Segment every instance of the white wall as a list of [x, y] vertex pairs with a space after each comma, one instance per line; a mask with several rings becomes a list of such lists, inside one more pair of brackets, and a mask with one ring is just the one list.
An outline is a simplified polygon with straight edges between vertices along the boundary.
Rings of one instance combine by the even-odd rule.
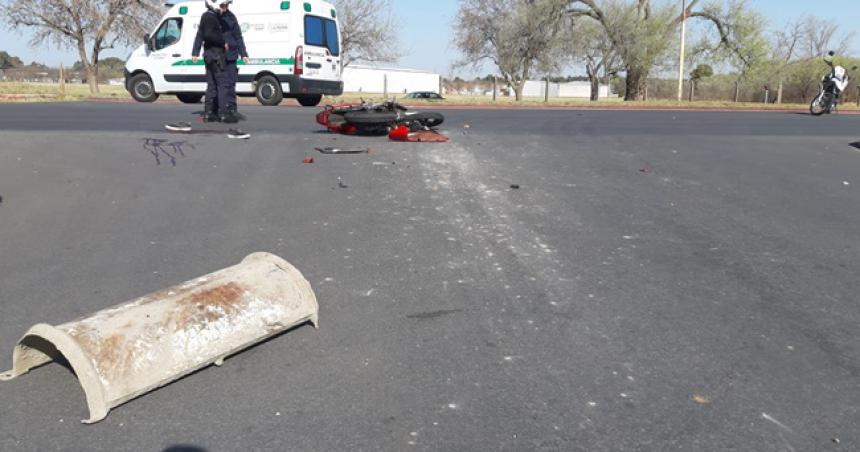
[[[591, 87], [589, 82], [581, 81], [576, 82], [558, 83], [549, 83], [549, 97], [556, 98], [590, 98]], [[524, 86], [523, 93], [523, 97], [545, 97], [546, 82], [541, 81], [537, 81], [527, 80]], [[600, 98], [604, 98], [609, 97], [609, 86], [601, 84], [598, 89]]]
[[439, 92], [440, 75], [422, 71], [391, 68], [376, 68], [368, 66], [351, 65], [343, 70], [344, 92], [381, 93], [385, 92], [386, 75], [387, 77], [387, 90], [390, 95], [419, 91]]

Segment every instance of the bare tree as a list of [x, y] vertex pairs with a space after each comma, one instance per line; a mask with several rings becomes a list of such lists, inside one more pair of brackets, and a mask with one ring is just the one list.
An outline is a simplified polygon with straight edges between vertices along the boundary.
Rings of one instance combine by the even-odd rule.
[[601, 26], [624, 62], [626, 73], [626, 87], [625, 100], [637, 100], [641, 98], [649, 73], [657, 61], [670, 49], [680, 23], [687, 18], [696, 18], [704, 20], [715, 27], [719, 37], [719, 44], [737, 52], [739, 48], [733, 35], [734, 26], [708, 8], [697, 8], [701, 0], [690, 0], [685, 10], [679, 14], [674, 11], [674, 5], [663, 3], [656, 5], [650, 0], [571, 0], [568, 13], [575, 17], [589, 17], [597, 21]]
[[560, 26], [568, 0], [462, 0], [455, 26], [454, 44], [463, 52], [465, 59], [462, 64], [470, 64], [476, 67], [484, 61], [491, 61], [498, 69], [506, 83], [514, 90], [516, 99], [521, 101], [524, 86], [529, 77], [540, 71], [548, 72], [555, 64], [550, 57], [561, 31]]
[[839, 28], [835, 22], [829, 20], [821, 19], [815, 16], [810, 15], [802, 19], [802, 30], [801, 51], [805, 58], [813, 58], [823, 56], [829, 51], [834, 51], [838, 54], [842, 55], [847, 52], [851, 38], [853, 38], [854, 33], [849, 33], [837, 35]]
[[391, 61], [397, 60], [400, 56], [397, 45], [396, 27], [392, 18], [389, 0], [334, 0], [338, 12], [341, 32], [343, 67], [347, 67], [350, 63], [358, 61], [370, 62]]
[[75, 48], [86, 71], [91, 93], [98, 93], [98, 63], [100, 54], [103, 50], [112, 48], [117, 44], [126, 45], [138, 42], [158, 16], [157, 2], [153, 0], [16, 0], [3, 4], [0, 8], [6, 22], [13, 28], [33, 27], [37, 29], [30, 43], [35, 46], [50, 40], [59, 46]]

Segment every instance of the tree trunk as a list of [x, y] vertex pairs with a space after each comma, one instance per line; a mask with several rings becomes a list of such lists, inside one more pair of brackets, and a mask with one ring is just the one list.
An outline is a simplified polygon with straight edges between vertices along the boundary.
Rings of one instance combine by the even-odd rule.
[[689, 101], [692, 102], [694, 101], [695, 95], [695, 88], [696, 82], [692, 80], [690, 82], [690, 88]]
[[643, 67], [627, 66], [626, 90], [625, 95], [625, 101], [631, 101], [642, 100], [643, 98], [645, 87], [645, 82], [647, 78], [647, 74]]
[[590, 97], [590, 101], [598, 101], [599, 97], [599, 78], [598, 69], [589, 63], [586, 65], [587, 75], [591, 84]]
[[782, 104], [783, 92], [783, 82], [781, 79], [778, 84], [777, 97], [776, 103], [778, 104]]
[[91, 64], [87, 64], [86, 67], [87, 80], [90, 90], [91, 94], [95, 94], [99, 93], [98, 80], [98, 75], [97, 66]]
[[738, 80], [736, 80], [735, 85], [735, 92], [734, 101], [735, 103], [739, 102], [740, 88], [740, 81]]
[[523, 92], [525, 81], [518, 81], [512, 83], [512, 86], [514, 90], [515, 94], [515, 100], [518, 102], [522, 100]]
[[97, 59], [97, 55], [94, 55], [94, 61], [92, 64], [86, 53], [84, 38], [81, 35], [76, 38], [81, 63], [83, 66], [87, 75], [87, 81], [89, 85], [91, 94], [95, 94], [99, 92], [98, 82]]

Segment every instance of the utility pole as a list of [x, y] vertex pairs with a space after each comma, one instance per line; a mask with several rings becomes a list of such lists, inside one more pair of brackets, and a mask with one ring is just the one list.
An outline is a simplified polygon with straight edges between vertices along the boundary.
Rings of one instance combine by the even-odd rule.
[[686, 0], [682, 0], [681, 29], [680, 51], [679, 62], [679, 74], [677, 96], [678, 103], [682, 101], [683, 93], [684, 70], [685, 56], [685, 32], [687, 15], [686, 14]]

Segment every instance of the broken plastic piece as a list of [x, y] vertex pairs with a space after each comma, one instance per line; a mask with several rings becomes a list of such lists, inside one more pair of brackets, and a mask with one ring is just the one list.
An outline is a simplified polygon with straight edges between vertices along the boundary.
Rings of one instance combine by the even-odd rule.
[[90, 415], [84, 423], [98, 422], [106, 417], [110, 409], [211, 364], [221, 365], [224, 359], [254, 344], [308, 321], [318, 325], [318, 305], [311, 286], [298, 270], [280, 257], [267, 253], [253, 253], [236, 265], [61, 325], [36, 324], [23, 336], [14, 349], [12, 370], [0, 373], [0, 380], [10, 380], [61, 357], [68, 361], [84, 390]]
[[389, 133], [389, 139], [395, 141], [408, 141], [409, 132], [409, 128], [403, 125], [400, 125]]
[[403, 125], [401, 125], [389, 133], [389, 139], [393, 141], [410, 142], [445, 142], [450, 141], [448, 137], [439, 133], [434, 130], [422, 130], [414, 132], [410, 132], [409, 128]]
[[312, 157], [306, 157], [303, 159], [303, 163], [306, 164], [313, 164], [314, 162], [314, 158]]

